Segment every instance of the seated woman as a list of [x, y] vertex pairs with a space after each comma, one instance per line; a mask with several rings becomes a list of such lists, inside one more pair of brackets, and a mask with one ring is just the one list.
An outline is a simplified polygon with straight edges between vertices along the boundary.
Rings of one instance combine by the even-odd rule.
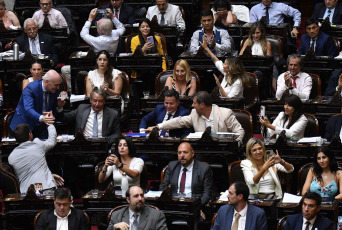
[[92, 71], [89, 71], [86, 83], [86, 96], [90, 96], [91, 91], [96, 87], [105, 90], [108, 95], [120, 95], [122, 90], [123, 82], [121, 76], [120, 77], [121, 71], [114, 69], [110, 63], [110, 55], [107, 50], [102, 50], [97, 54], [96, 59], [96, 69]]
[[262, 22], [258, 21], [258, 22], [253, 23], [250, 29], [248, 39], [245, 40], [242, 48], [239, 54], [240, 55], [242, 55], [247, 47], [247, 46], [251, 46], [252, 54], [253, 55], [261, 55], [259, 56], [268, 55], [272, 55], [272, 51], [271, 44], [270, 42], [266, 40], [266, 30], [264, 25]]
[[243, 93], [244, 87], [249, 87], [249, 81], [241, 61], [239, 58], [232, 56], [227, 57], [224, 63], [220, 60], [212, 53], [207, 45], [207, 43], [205, 40], [200, 44], [209, 55], [214, 62], [217, 69], [224, 75], [223, 79], [221, 83], [214, 73], [216, 84], [219, 89], [221, 96], [230, 98], [237, 97], [243, 97]]
[[140, 176], [143, 170], [144, 165], [144, 161], [140, 158], [134, 157], [135, 153], [135, 148], [132, 140], [126, 137], [120, 137], [116, 142], [116, 153], [111, 155], [106, 158], [105, 163], [102, 170], [99, 174], [98, 181], [102, 183], [112, 174], [113, 179], [114, 183], [114, 186], [121, 186], [121, 180], [124, 172], [127, 176], [129, 186], [140, 186]]
[[6, 29], [11, 29], [10, 26], [15, 26], [19, 28], [21, 28], [20, 23], [16, 15], [11, 11], [6, 10], [6, 5], [4, 0], [0, 0], [0, 20], [2, 20]]
[[28, 78], [23, 80], [22, 85], [22, 90], [31, 82], [35, 81], [36, 80], [42, 79], [42, 77], [44, 70], [41, 63], [37, 60], [32, 62], [30, 70], [31, 75], [32, 76]]
[[267, 159], [266, 149], [264, 143], [259, 139], [255, 138], [251, 138], [246, 145], [247, 160], [242, 160], [240, 165], [242, 169], [244, 175], [245, 181], [249, 188], [251, 194], [270, 194], [274, 193], [277, 199], [282, 198], [282, 191], [280, 181], [277, 174], [277, 171], [288, 173], [292, 172], [294, 168], [292, 164], [288, 163], [279, 156], [277, 150], [277, 154], [272, 156]]
[[169, 89], [173, 89], [177, 91], [178, 92], [180, 96], [191, 96], [195, 94], [196, 92], [196, 81], [195, 79], [191, 77], [191, 73], [189, 65], [187, 61], [182, 59], [180, 59], [174, 64], [173, 76], [168, 78], [165, 84]]
[[215, 0], [214, 5], [214, 11], [215, 9], [214, 16], [215, 23], [218, 19], [221, 21], [223, 25], [235, 24], [237, 21], [237, 17], [236, 15], [232, 13], [232, 8], [231, 4], [229, 0]]
[[264, 118], [260, 117], [260, 122], [264, 127], [268, 128], [267, 133], [268, 137], [272, 137], [274, 134], [279, 135], [284, 129], [286, 132], [286, 137], [294, 140], [298, 140], [305, 136], [304, 135], [305, 129], [308, 122], [307, 118], [303, 113], [302, 106], [302, 102], [298, 96], [292, 94], [285, 98], [284, 112], [280, 112], [271, 125], [267, 117]]
[[330, 149], [326, 147], [322, 147], [317, 150], [315, 159], [313, 162], [313, 167], [309, 171], [307, 175], [305, 183], [302, 190], [302, 195], [309, 191], [311, 192], [315, 192], [319, 194], [323, 197], [335, 197], [335, 199], [342, 199], [342, 193], [341, 195], [342, 187], [342, 171], [338, 169], [338, 164], [335, 159], [334, 153]]
[[[135, 36], [131, 39], [131, 52], [134, 53], [136, 49], [140, 49], [141, 50], [143, 54], [149, 54], [158, 53], [162, 55], [164, 55], [163, 46], [162, 42], [159, 36], [154, 35], [154, 32], [151, 25], [151, 21], [149, 19], [145, 18], [144, 17], [139, 24], [139, 35]], [[162, 69], [165, 70], [167, 69], [166, 65], [166, 61], [164, 57], [163, 58]], [[151, 35], [153, 39], [153, 43], [146, 40]]]

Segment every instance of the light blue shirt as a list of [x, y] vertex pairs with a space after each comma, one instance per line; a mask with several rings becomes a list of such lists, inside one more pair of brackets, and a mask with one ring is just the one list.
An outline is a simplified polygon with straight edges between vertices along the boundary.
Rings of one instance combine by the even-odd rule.
[[[301, 22], [301, 15], [300, 11], [287, 5], [283, 3], [272, 2], [270, 6], [268, 11], [269, 13], [269, 24], [272, 25], [277, 25], [284, 22], [284, 18], [285, 16], [289, 17], [293, 17], [294, 22], [294, 26], [299, 26]], [[260, 20], [262, 16], [266, 16], [266, 6], [261, 3], [259, 3], [251, 8], [250, 13], [250, 23], [253, 23]]]
[[[333, 21], [333, 17], [335, 9], [335, 8], [331, 9], [330, 8], [331, 12], [330, 14], [329, 21], [332, 22]], [[323, 16], [323, 20], [324, 19], [329, 16], [328, 15], [329, 8], [326, 8], [326, 10]]]

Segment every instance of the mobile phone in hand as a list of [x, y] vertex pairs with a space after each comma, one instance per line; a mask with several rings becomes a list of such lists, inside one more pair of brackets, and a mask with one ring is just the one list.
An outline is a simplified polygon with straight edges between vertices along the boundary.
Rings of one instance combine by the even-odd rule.
[[154, 41], [153, 36], [148, 36], [147, 38], [147, 42], [152, 43], [154, 46]]

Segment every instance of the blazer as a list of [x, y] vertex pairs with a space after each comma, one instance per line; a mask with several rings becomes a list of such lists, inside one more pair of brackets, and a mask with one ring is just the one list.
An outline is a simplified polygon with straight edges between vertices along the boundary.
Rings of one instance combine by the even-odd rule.
[[[56, 66], [57, 62], [58, 64], [58, 57], [55, 50], [55, 47], [52, 36], [51, 35], [39, 32], [38, 32], [40, 47], [41, 53], [46, 55], [50, 55], [52, 60]], [[26, 52], [27, 49], [30, 49], [29, 41], [27, 36], [24, 32], [22, 35], [16, 38], [16, 41], [19, 46], [19, 50], [23, 52]]]
[[[319, 18], [323, 18], [324, 15], [327, 8], [324, 2], [322, 2], [316, 4], [313, 12], [312, 17], [313, 18], [317, 20]], [[336, 25], [341, 25], [342, 23], [342, 4], [340, 3], [338, 3], [335, 8], [334, 15], [333, 14], [333, 19], [332, 23]]]
[[[245, 230], [266, 230], [268, 229], [267, 224], [267, 219], [263, 209], [260, 208], [253, 205], [248, 204], [248, 206], [246, 220]], [[215, 222], [211, 230], [230, 230], [231, 228], [234, 212], [234, 207], [230, 205], [225, 205], [221, 207], [217, 213], [216, 217]]]
[[[245, 132], [241, 125], [233, 114], [232, 110], [227, 108], [219, 107], [213, 103], [212, 107], [212, 111], [214, 123], [214, 128], [215, 132], [233, 132], [240, 136], [236, 139], [242, 143]], [[203, 117], [197, 113], [195, 109], [192, 109], [191, 114], [187, 116], [185, 116], [174, 118], [168, 121], [165, 121], [161, 124], [163, 129], [169, 130], [173, 129], [182, 128], [186, 127], [187, 128], [193, 127], [195, 132], [204, 132], [206, 128], [205, 125], [205, 121]]]
[[325, 139], [326, 137], [329, 142], [332, 139], [335, 134], [336, 133], [340, 134], [342, 123], [342, 115], [337, 116], [331, 117], [330, 117], [327, 122], [325, 133]]
[[[150, 126], [154, 126], [158, 124], [163, 122], [164, 119], [167, 112], [165, 108], [164, 104], [160, 104], [156, 106], [155, 110], [151, 112], [142, 118], [139, 128], [140, 129], [144, 129]], [[179, 138], [187, 136], [190, 132], [190, 129], [178, 129], [174, 130], [170, 130], [168, 134], [172, 137], [179, 137]], [[189, 111], [182, 106], [180, 104], [176, 112], [173, 117], [174, 118], [176, 117], [189, 115]]]
[[[155, 209], [148, 206], [145, 206], [143, 210], [140, 215], [139, 219], [138, 230], [167, 230], [166, 220], [164, 214], [160, 211]], [[113, 227], [116, 223], [125, 222], [129, 225], [129, 206], [122, 208], [112, 213], [109, 225], [107, 229], [107, 230], [111, 230], [115, 229]]]
[[[13, 131], [16, 126], [22, 123], [27, 123], [32, 131], [39, 122], [39, 118], [43, 113], [43, 100], [42, 79], [35, 81], [28, 84], [23, 91], [18, 104], [15, 111], [10, 127]], [[48, 111], [52, 110], [55, 114], [56, 112], [57, 98], [59, 94], [59, 89], [54, 93], [50, 93]]]
[[[201, 195], [201, 204], [204, 205], [208, 203], [212, 196], [213, 175], [210, 166], [206, 164], [196, 160], [194, 160], [192, 179], [191, 187], [192, 195]], [[166, 186], [171, 185], [172, 193], [176, 194], [178, 190], [178, 181], [181, 168], [181, 164], [177, 161], [170, 161], [165, 173], [164, 178], [160, 186], [160, 190], [163, 190]]]
[[[320, 31], [317, 38], [315, 50], [315, 56], [329, 56], [334, 57], [338, 55], [336, 44], [334, 40], [333, 40], [331, 36], [321, 31]], [[298, 51], [298, 54], [305, 55], [308, 51], [310, 47], [310, 43], [311, 39], [308, 35], [307, 33], [306, 33], [302, 35], [301, 39], [301, 43], [300, 47]]]
[[[77, 230], [90, 230], [90, 226], [88, 225], [86, 217], [83, 212], [82, 210], [71, 208], [71, 213], [68, 217], [68, 229]], [[35, 230], [56, 230], [57, 224], [57, 218], [54, 214], [54, 209], [49, 209], [41, 214], [37, 222], [37, 224]]]
[[[110, 144], [114, 143], [117, 138], [121, 135], [120, 128], [120, 118], [118, 114], [118, 112], [113, 109], [106, 107], [105, 106], [103, 110], [102, 131], [102, 135], [103, 137], [107, 137], [107, 142]], [[63, 117], [65, 121], [75, 121], [75, 131], [76, 133], [79, 129], [84, 130], [87, 122], [87, 120], [91, 111], [91, 104], [80, 104], [78, 108], [77, 109], [67, 113], [65, 113]]]
[[[131, 25], [135, 23], [135, 11], [133, 7], [126, 5], [128, 4], [123, 3], [120, 10], [119, 21], [123, 24], [131, 24]], [[100, 8], [100, 9], [104, 9], [109, 8], [112, 10], [113, 14], [115, 14], [115, 12], [112, 5], [110, 4], [108, 4], [101, 7]], [[102, 19], [97, 17], [96, 20], [96, 21]]]
[[[299, 214], [292, 215], [287, 218], [286, 223], [283, 229], [286, 230], [300, 230], [302, 229], [303, 221], [303, 214], [301, 213], [297, 213]], [[335, 229], [334, 223], [326, 218], [318, 214], [315, 221], [312, 229], [326, 230], [330, 230]]]
[[[342, 75], [342, 69], [340, 68], [334, 70], [333, 71], [330, 77], [329, 78], [328, 85], [326, 87], [324, 94], [324, 96], [334, 96], [337, 92], [336, 93], [336, 88], [338, 85], [339, 77], [341, 73]], [[338, 93], [341, 93], [341, 89], [340, 92]]]

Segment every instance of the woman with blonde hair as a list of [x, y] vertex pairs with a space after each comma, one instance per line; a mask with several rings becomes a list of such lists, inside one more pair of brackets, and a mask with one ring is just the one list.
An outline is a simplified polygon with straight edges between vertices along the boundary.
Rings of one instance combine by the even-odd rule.
[[250, 194], [272, 194], [274, 193], [277, 199], [282, 198], [282, 191], [280, 181], [277, 174], [277, 171], [288, 173], [292, 172], [294, 168], [292, 164], [288, 163], [280, 157], [277, 150], [277, 154], [272, 156], [267, 159], [267, 155], [264, 143], [259, 139], [255, 138], [251, 138], [246, 145], [246, 151], [247, 159], [242, 161], [240, 165], [242, 169], [244, 175], [245, 181], [250, 190]]
[[4, 25], [6, 29], [11, 29], [11, 26], [15, 26], [19, 28], [21, 28], [20, 23], [16, 15], [11, 11], [6, 10], [6, 5], [4, 0], [0, 0], [0, 20], [2, 20]]
[[173, 89], [177, 91], [178, 92], [180, 96], [191, 96], [195, 94], [196, 92], [196, 79], [195, 79], [191, 77], [191, 72], [190, 67], [187, 61], [182, 59], [180, 59], [175, 63], [173, 72], [173, 76], [168, 78], [165, 84], [169, 89]]

